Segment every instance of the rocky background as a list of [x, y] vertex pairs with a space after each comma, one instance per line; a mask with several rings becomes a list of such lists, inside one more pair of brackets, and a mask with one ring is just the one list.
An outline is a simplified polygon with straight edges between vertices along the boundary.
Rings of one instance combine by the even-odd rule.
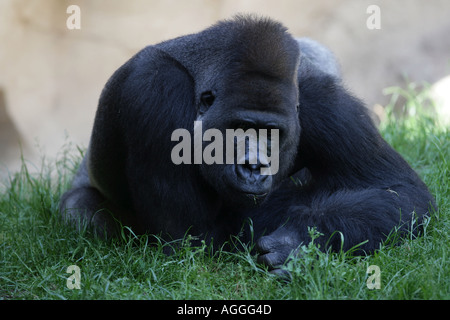
[[[67, 140], [83, 147], [87, 146], [99, 95], [109, 76], [130, 57], [146, 45], [203, 29], [220, 19], [231, 17], [235, 13], [256, 13], [272, 17], [284, 23], [295, 37], [307, 36], [320, 41], [330, 47], [340, 61], [345, 82], [348, 88], [367, 103], [368, 107], [380, 113], [380, 107], [388, 104], [389, 98], [383, 94], [383, 89], [390, 86], [405, 86], [406, 82], [428, 83], [433, 84], [441, 80], [433, 91], [442, 98], [442, 118], [449, 113], [450, 80], [446, 76], [450, 74], [450, 1], [445, 0], [264, 0], [64, 0], [0, 0], [0, 176], [17, 169], [20, 164], [21, 149], [26, 159], [38, 165], [41, 156], [54, 157]], [[71, 29], [66, 25], [72, 14], [66, 10], [71, 4], [80, 7], [80, 29]], [[367, 22], [373, 15], [366, 10], [373, 4], [380, 8], [379, 30], [368, 28]]]

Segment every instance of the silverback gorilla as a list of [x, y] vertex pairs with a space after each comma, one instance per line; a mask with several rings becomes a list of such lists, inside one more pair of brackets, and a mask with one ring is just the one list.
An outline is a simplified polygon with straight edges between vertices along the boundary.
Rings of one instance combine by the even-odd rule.
[[[187, 232], [219, 248], [233, 235], [240, 235], [248, 242], [251, 236], [245, 222], [251, 219], [259, 262], [273, 269], [284, 263], [289, 254], [301, 244], [309, 242], [308, 228], [313, 226], [324, 235], [317, 240], [323, 248], [348, 250], [359, 243], [361, 253], [374, 251], [393, 229], [405, 232], [416, 226], [434, 205], [433, 199], [425, 185], [407, 163], [382, 139], [363, 104], [343, 89], [336, 61], [328, 50], [314, 41], [306, 39], [295, 40], [282, 25], [269, 19], [250, 16], [237, 16], [230, 20], [222, 21], [199, 33], [181, 37], [144, 48], [115, 72], [107, 83], [101, 95], [89, 147], [73, 182], [72, 189], [66, 192], [61, 199], [60, 210], [64, 219], [74, 225], [86, 223], [101, 235], [117, 233], [117, 225], [127, 225], [136, 233], [158, 234], [164, 239], [181, 239]], [[175, 164], [171, 156], [179, 140], [171, 138], [174, 130], [183, 129], [195, 137], [195, 121], [202, 121], [202, 147], [207, 146], [206, 129], [216, 129], [208, 141], [216, 140], [229, 129], [276, 130], [278, 142], [269, 134], [266, 145], [269, 151], [277, 142], [279, 167], [275, 174], [260, 174], [268, 164], [259, 158], [251, 164], [248, 154], [250, 141], [245, 142], [246, 161], [238, 163], [197, 163], [190, 154], [182, 154], [186, 162]]]

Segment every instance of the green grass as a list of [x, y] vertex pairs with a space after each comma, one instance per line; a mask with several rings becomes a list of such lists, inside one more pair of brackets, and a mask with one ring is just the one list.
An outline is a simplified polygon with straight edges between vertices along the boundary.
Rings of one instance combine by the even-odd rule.
[[[384, 136], [407, 160], [422, 177], [435, 197], [439, 208], [426, 222], [423, 235], [418, 238], [408, 237], [398, 246], [384, 245], [374, 255], [366, 257], [353, 257], [347, 253], [322, 253], [313, 242], [300, 248], [303, 257], [292, 259], [285, 267], [293, 275], [290, 282], [281, 281], [256, 264], [256, 257], [250, 253], [251, 244], [243, 251], [237, 253], [211, 252], [208, 246], [188, 247], [189, 239], [185, 239], [174, 255], [165, 256], [163, 248], [174, 244], [161, 244], [152, 236], [130, 236], [104, 241], [92, 237], [86, 232], [78, 233], [62, 225], [58, 219], [57, 210], [60, 195], [66, 190], [81, 154], [69, 145], [56, 161], [45, 161], [39, 174], [30, 174], [25, 161], [20, 171], [10, 176], [0, 196], [0, 299], [450, 299], [449, 237], [450, 217], [449, 185], [450, 165], [450, 134], [448, 128], [437, 124], [434, 118], [421, 110], [421, 95], [413, 90], [396, 92], [407, 97], [406, 110], [414, 110], [415, 115], [399, 120], [391, 113], [381, 127]], [[70, 290], [66, 284], [70, 274], [65, 272], [71, 264], [80, 267], [81, 289]], [[380, 289], [367, 289], [367, 267], [374, 264], [380, 268]], [[312, 239], [320, 235], [311, 230]]]

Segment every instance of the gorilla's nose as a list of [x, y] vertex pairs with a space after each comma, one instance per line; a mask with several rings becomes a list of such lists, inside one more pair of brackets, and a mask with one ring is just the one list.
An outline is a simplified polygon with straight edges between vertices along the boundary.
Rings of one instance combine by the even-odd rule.
[[262, 166], [258, 164], [247, 164], [249, 165], [245, 165], [252, 171], [260, 171], [260, 169]]

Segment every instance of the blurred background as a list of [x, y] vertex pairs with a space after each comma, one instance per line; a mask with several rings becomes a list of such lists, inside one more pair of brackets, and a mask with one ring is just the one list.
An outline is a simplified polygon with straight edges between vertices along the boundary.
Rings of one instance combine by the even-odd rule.
[[[87, 147], [99, 96], [104, 85], [113, 72], [134, 54], [145, 46], [178, 36], [199, 31], [221, 19], [228, 18], [237, 13], [257, 13], [281, 21], [295, 37], [307, 36], [324, 43], [334, 52], [340, 62], [345, 85], [381, 117], [390, 97], [383, 94], [383, 89], [392, 86], [405, 86], [407, 82], [430, 83], [433, 93], [441, 102], [439, 111], [443, 119], [449, 116], [450, 79], [445, 77], [450, 74], [450, 1], [445, 0], [239, 0], [61, 0], [0, 0], [0, 178], [19, 168], [21, 151], [25, 158], [37, 165], [44, 154], [48, 158], [54, 157], [66, 141], [71, 141], [83, 148]], [[72, 4], [80, 7], [80, 29], [69, 29], [66, 22], [73, 15], [66, 10]], [[372, 14], [366, 11], [371, 4], [380, 7], [379, 29], [371, 29], [366, 26]]]

